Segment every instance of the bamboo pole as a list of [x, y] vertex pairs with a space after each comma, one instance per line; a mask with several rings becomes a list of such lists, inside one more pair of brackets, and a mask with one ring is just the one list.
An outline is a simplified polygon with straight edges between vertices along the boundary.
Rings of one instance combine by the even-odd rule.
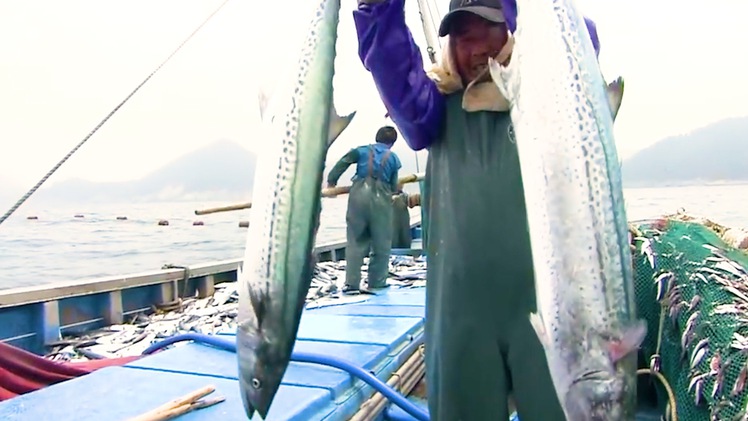
[[240, 210], [251, 208], [252, 203], [250, 202], [238, 204], [206, 209], [202, 210], [195, 210], [195, 215], [203, 215], [221, 212]]
[[209, 385], [192, 392], [182, 397], [173, 400], [141, 415], [130, 419], [127, 421], [163, 421], [171, 419], [192, 411], [213, 405], [224, 401], [224, 397], [220, 397], [206, 401], [200, 401], [201, 398], [215, 391], [215, 386]]
[[[196, 215], [205, 215], [215, 213], [239, 210], [247, 209], [251, 208], [252, 204], [250, 201], [243, 203], [194, 211]], [[349, 193], [351, 186], [339, 186], [331, 188], [324, 188], [321, 192], [321, 197], [330, 198]], [[424, 173], [419, 173], [415, 174], [411, 174], [398, 178], [398, 184], [402, 186], [402, 185], [420, 181], [424, 179]]]
[[[406, 396], [421, 379], [425, 373], [424, 354], [424, 348], [422, 344], [397, 371], [395, 371], [387, 382], [388, 385]], [[375, 420], [388, 403], [387, 399], [377, 391], [374, 395], [361, 405], [358, 412], [349, 421], [371, 421]]]

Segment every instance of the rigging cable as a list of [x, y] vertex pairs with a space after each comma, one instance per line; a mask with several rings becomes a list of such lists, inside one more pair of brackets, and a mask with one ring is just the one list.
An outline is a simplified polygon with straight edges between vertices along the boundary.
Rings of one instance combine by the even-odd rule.
[[54, 166], [42, 179], [19, 199], [4, 215], [0, 217], [0, 225], [17, 210], [31, 195], [35, 193], [42, 184], [55, 172], [101, 127], [147, 82], [208, 22], [214, 15], [222, 9], [229, 0], [225, 0], [222, 4], [205, 19], [177, 48], [162, 62], [121, 102], [81, 141]]
[[418, 5], [421, 22], [424, 35], [427, 45], [427, 50], [428, 56], [432, 64], [437, 64], [437, 57], [440, 57], [441, 44], [438, 35], [438, 29], [434, 19], [432, 8], [433, 4], [427, 0], [419, 0]]
[[[432, 65], [437, 63], [437, 57], [441, 57], [441, 42], [438, 36], [438, 30], [434, 16], [434, 12], [432, 8], [436, 8], [436, 4], [432, 1], [428, 0], [418, 0], [418, 8], [424, 36], [427, 44], [427, 53]], [[416, 163], [416, 171], [420, 172], [418, 152], [414, 151]], [[439, 18], [441, 17], [437, 8], [436, 12]]]

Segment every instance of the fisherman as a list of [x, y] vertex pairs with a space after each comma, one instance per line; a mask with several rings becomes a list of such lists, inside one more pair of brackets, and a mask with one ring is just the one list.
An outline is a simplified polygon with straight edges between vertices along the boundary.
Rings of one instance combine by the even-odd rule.
[[410, 229], [410, 213], [408, 209], [409, 199], [409, 194], [402, 190], [402, 185], [399, 185], [399, 193], [392, 197], [393, 216], [392, 221], [392, 248], [399, 249], [406, 249], [411, 247], [412, 241], [412, 235]]
[[[541, 344], [529, 322], [529, 314], [536, 309], [532, 260], [518, 153], [513, 138], [509, 107], [486, 71], [489, 56], [504, 64], [509, 62], [513, 40], [511, 33], [516, 26], [516, 6], [513, 0], [452, 0], [439, 28], [439, 36], [446, 37], [441, 63], [428, 72], [424, 71], [422, 55], [405, 23], [404, 0], [360, 0], [354, 17], [358, 35], [360, 59], [372, 75], [385, 107], [412, 150], [429, 149], [423, 197], [420, 201], [430, 220], [427, 228], [426, 351], [428, 402], [431, 421], [507, 420], [509, 415], [508, 398], [511, 393], [521, 421], [561, 421], [566, 419], [557, 398]], [[587, 21], [596, 51], [599, 47], [593, 21]]]
[[[338, 180], [351, 164], [356, 164], [356, 170], [349, 195], [347, 212], [346, 281], [342, 292], [347, 294], [368, 293], [388, 286], [386, 282], [389, 271], [389, 261], [391, 249], [393, 218], [392, 196], [400, 190], [398, 183], [398, 172], [401, 167], [401, 161], [391, 149], [398, 137], [397, 132], [393, 126], [384, 126], [378, 130], [375, 137], [376, 143], [352, 149], [337, 162], [328, 175], [328, 187], [335, 187]], [[370, 258], [368, 269], [368, 289], [361, 288], [361, 269], [364, 259], [368, 254]]]

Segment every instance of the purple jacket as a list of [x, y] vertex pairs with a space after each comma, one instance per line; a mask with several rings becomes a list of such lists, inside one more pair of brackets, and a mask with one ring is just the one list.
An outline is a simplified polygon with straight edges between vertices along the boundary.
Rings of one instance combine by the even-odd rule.
[[[428, 78], [424, 69], [422, 56], [405, 22], [404, 9], [404, 0], [389, 0], [372, 5], [363, 3], [353, 13], [359, 41], [359, 55], [366, 69], [371, 73], [382, 100], [391, 118], [395, 123], [409, 146], [416, 151], [429, 147], [438, 136], [445, 110], [444, 99], [433, 81]], [[501, 0], [509, 29], [512, 33], [516, 28], [516, 0]], [[585, 19], [596, 51], [599, 55], [600, 46], [595, 25], [590, 19]]]

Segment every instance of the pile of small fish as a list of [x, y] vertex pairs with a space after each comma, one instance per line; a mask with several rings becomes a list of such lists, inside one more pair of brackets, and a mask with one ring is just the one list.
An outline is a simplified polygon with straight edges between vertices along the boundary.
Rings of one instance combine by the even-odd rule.
[[[50, 345], [51, 350], [46, 357], [53, 360], [74, 361], [140, 355], [144, 350], [154, 343], [172, 336], [189, 332], [208, 334], [235, 330], [238, 305], [237, 282], [216, 284], [214, 295], [203, 299], [193, 298], [182, 299], [181, 307], [170, 311], [157, 311], [152, 314], [138, 314], [127, 324], [114, 325], [86, 333], [81, 336], [66, 337]], [[314, 276], [307, 299], [307, 308], [315, 308], [364, 301], [370, 298], [366, 295], [347, 297], [340, 294], [345, 278], [345, 261], [338, 262], [321, 262], [316, 265]], [[406, 256], [392, 256], [390, 262], [390, 277], [387, 284], [397, 287], [425, 287], [426, 264], [425, 259]], [[365, 279], [367, 259], [361, 273]]]
[[[642, 259], [653, 271], [653, 286], [656, 297], [669, 324], [664, 326], [663, 336], [668, 336], [667, 331], [671, 332], [680, 349], [680, 367], [671, 367], [671, 379], [687, 375], [687, 384], [682, 384], [694, 406], [708, 408], [712, 419], [748, 420], [748, 409], [744, 403], [748, 370], [748, 272], [744, 266], [727, 256], [727, 252], [708, 243], [703, 244], [685, 234], [668, 242], [663, 240], [663, 232], [653, 227], [645, 235], [633, 238], [638, 253], [633, 257]], [[661, 368], [661, 356], [656, 356], [650, 362], [651, 368], [658, 372]], [[695, 257], [704, 255], [703, 259], [694, 262]]]
[[[334, 299], [342, 287], [344, 282], [346, 265], [345, 261], [329, 262], [317, 264], [312, 282], [307, 295], [307, 302], [328, 298]], [[390, 275], [387, 285], [403, 287], [425, 287], [426, 271], [425, 259], [406, 256], [392, 256], [390, 260]], [[368, 258], [365, 258], [362, 268], [362, 283], [367, 279], [368, 265]]]

